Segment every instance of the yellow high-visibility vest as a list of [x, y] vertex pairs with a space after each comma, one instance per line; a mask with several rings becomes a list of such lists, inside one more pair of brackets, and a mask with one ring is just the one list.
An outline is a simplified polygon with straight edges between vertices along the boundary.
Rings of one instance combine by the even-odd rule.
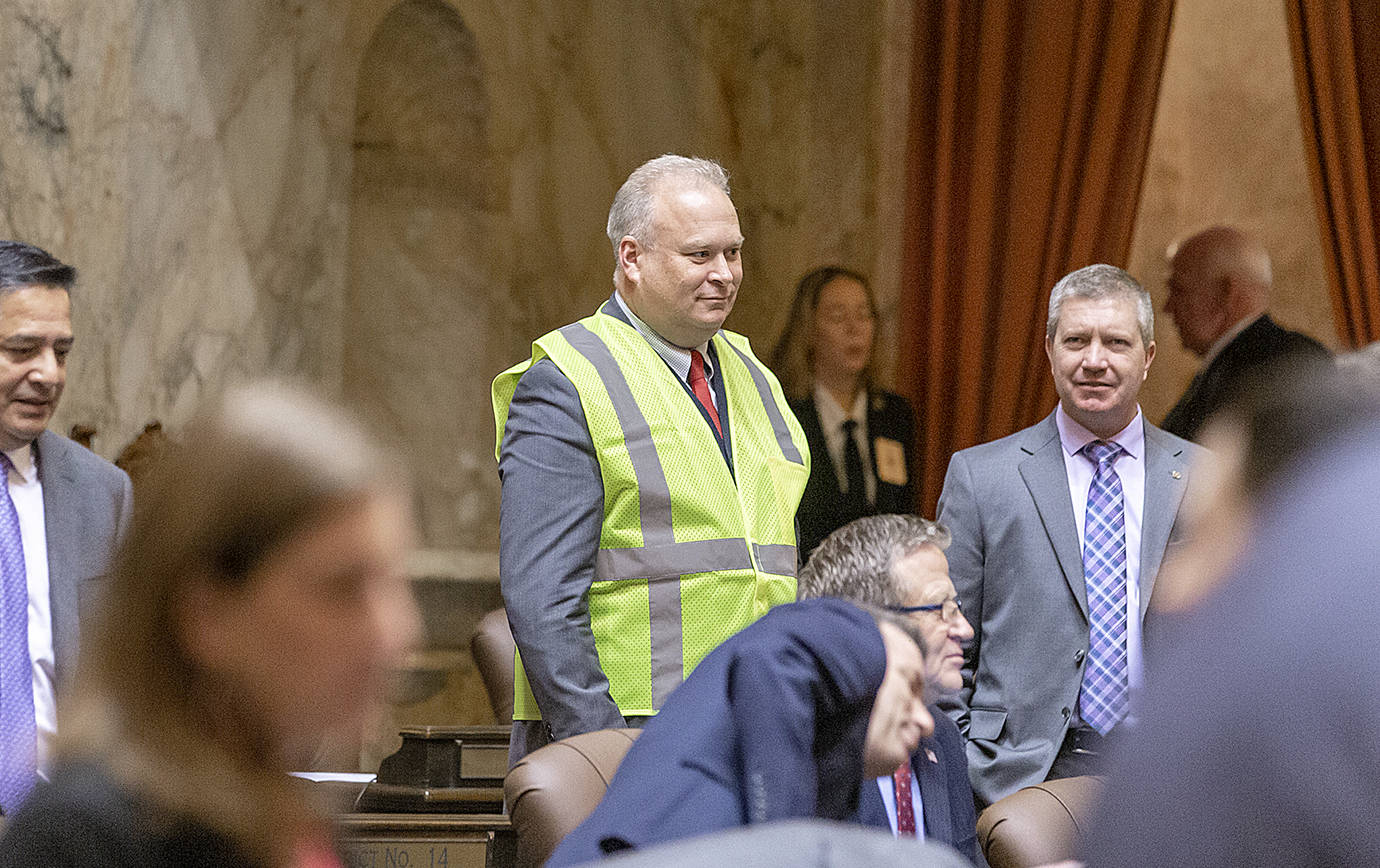
[[[624, 716], [654, 715], [671, 692], [714, 647], [773, 607], [796, 599], [795, 514], [808, 477], [810, 457], [805, 437], [774, 376], [755, 358], [745, 337], [722, 330], [712, 338], [727, 399], [719, 414], [727, 414], [733, 461], [731, 474], [712, 430], [681, 382], [641, 334], [623, 320], [602, 312], [543, 336], [533, 344], [532, 358], [498, 375], [492, 387], [498, 445], [502, 440], [511, 400], [521, 374], [542, 358], [549, 358], [577, 388], [604, 484], [604, 516], [588, 606], [598, 656], [614, 699]], [[516, 669], [514, 719], [533, 720], [541, 717], [518, 655]]]

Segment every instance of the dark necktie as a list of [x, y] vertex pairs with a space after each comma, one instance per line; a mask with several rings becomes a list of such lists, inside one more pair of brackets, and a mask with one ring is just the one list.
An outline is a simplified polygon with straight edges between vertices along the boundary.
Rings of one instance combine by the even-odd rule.
[[8, 456], [0, 452], [0, 481], [4, 482], [5, 494], [0, 499], [0, 807], [6, 815], [12, 814], [34, 784], [36, 760], [36, 733], [32, 673], [28, 641], [28, 594], [26, 570], [18, 515], [9, 493], [8, 478], [12, 465]]
[[691, 366], [688, 378], [688, 382], [695, 397], [707, 413], [719, 437], [723, 437], [719, 417], [711, 397], [704, 371], [704, 363], [703, 356], [696, 350], [691, 350]]
[[856, 435], [857, 420], [849, 418], [843, 423], [844, 439], [844, 460], [845, 480], [847, 487], [843, 497], [846, 513], [852, 517], [860, 517], [869, 513], [866, 492], [863, 462]]
[[897, 814], [897, 837], [915, 838], [918, 834], [911, 789], [912, 772], [909, 759], [896, 769], [892, 776], [896, 800]]
[[1119, 444], [1096, 440], [1086, 445], [1082, 451], [1096, 467], [1086, 506], [1083, 562], [1088, 601], [1090, 629], [1090, 650], [1083, 673], [1080, 710], [1083, 721], [1103, 736], [1125, 716], [1129, 696], [1127, 642], [1127, 562], [1122, 485], [1112, 466], [1123, 451]]

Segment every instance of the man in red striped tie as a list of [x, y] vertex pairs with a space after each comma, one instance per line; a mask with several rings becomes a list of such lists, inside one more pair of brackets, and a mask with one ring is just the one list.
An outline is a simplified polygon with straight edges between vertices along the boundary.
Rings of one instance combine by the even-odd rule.
[[801, 598], [831, 596], [872, 605], [910, 617], [924, 640], [926, 695], [934, 721], [934, 734], [922, 739], [909, 760], [887, 775], [865, 782], [860, 792], [858, 822], [890, 829], [897, 837], [912, 837], [947, 843], [976, 865], [985, 864], [977, 848], [976, 816], [963, 740], [955, 723], [932, 703], [961, 689], [964, 647], [974, 634], [960, 607], [949, 575], [945, 553], [950, 537], [945, 527], [918, 516], [886, 514], [859, 518], [831, 533], [814, 551], [798, 577]]
[[500, 522], [500, 584], [519, 655], [510, 761], [553, 740], [605, 727], [639, 726], [658, 712], [667, 696], [712, 649], [777, 604], [794, 601], [797, 552], [795, 513], [808, 476], [809, 447], [775, 377], [758, 361], [745, 338], [723, 329], [741, 285], [743, 238], [723, 167], [712, 161], [665, 154], [638, 167], [617, 191], [606, 228], [615, 255], [614, 292], [593, 315], [537, 339], [531, 358], [498, 375], [493, 389], [502, 495]]

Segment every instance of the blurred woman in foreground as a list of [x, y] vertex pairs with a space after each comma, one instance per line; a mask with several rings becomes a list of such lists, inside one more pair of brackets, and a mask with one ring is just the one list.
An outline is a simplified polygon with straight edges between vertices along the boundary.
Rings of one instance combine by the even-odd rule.
[[340, 865], [327, 825], [305, 800], [305, 788], [287, 773], [303, 765], [326, 730], [361, 722], [419, 630], [403, 566], [411, 543], [410, 514], [398, 473], [353, 425], [323, 403], [285, 386], [263, 385], [233, 391], [170, 450], [141, 502], [103, 598], [97, 629], [83, 647], [75, 691], [63, 712], [52, 781], [36, 790], [0, 838], [0, 865], [244, 865], [325, 868]]

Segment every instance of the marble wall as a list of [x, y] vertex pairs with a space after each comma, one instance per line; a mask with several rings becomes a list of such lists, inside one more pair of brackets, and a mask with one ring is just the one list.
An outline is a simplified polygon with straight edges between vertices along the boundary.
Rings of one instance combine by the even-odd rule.
[[911, 3], [763, 0], [641, 2], [538, 0], [0, 0], [0, 205], [0, 235], [37, 242], [81, 268], [69, 389], [54, 426], [94, 425], [97, 451], [111, 457], [154, 418], [175, 433], [203, 399], [233, 381], [271, 373], [302, 378], [360, 408], [416, 469], [424, 551], [417, 566], [432, 642], [425, 666], [452, 670], [440, 694], [398, 712], [410, 722], [476, 722], [486, 717], [462, 643], [478, 614], [495, 603], [497, 491], [488, 383], [497, 372], [526, 356], [531, 338], [593, 310], [611, 290], [612, 254], [602, 230], [612, 193], [635, 165], [667, 150], [716, 157], [730, 169], [746, 239], [744, 290], [729, 326], [748, 334], [764, 354], [779, 331], [795, 278], [816, 265], [834, 261], [873, 272], [885, 308], [895, 299]]
[[42, 243], [83, 270], [70, 388], [56, 425], [96, 425], [98, 450], [111, 456], [153, 418], [176, 430], [203, 398], [232, 380], [268, 373], [299, 376], [355, 401], [424, 469], [420, 505], [428, 545], [469, 551], [493, 549], [495, 487], [486, 383], [522, 356], [531, 337], [592, 310], [610, 290], [611, 253], [601, 230], [612, 193], [631, 168], [655, 154], [675, 150], [717, 157], [731, 170], [747, 242], [745, 287], [731, 323], [765, 351], [779, 330], [793, 280], [806, 269], [833, 260], [875, 272], [885, 301], [894, 297], [909, 3], [753, 2], [638, 4], [615, 2], [384, 0], [109, 0], [0, 0], [0, 114], [13, 134], [0, 140], [0, 233]]
[[647, 158], [669, 151], [715, 156], [729, 168], [745, 236], [745, 282], [729, 326], [746, 333], [764, 354], [778, 334], [794, 279], [813, 266], [835, 260], [878, 272], [885, 298], [893, 298], [899, 231], [879, 225], [879, 213], [898, 213], [903, 137], [895, 126], [904, 85], [908, 5], [760, 2], [639, 4], [412, 0], [403, 4], [355, 0], [346, 55], [365, 58], [355, 92], [354, 178], [345, 360], [345, 392], [411, 447], [427, 478], [421, 504], [429, 544], [481, 548], [495, 540], [497, 490], [486, 388], [495, 373], [526, 357], [532, 338], [592, 311], [611, 290], [612, 251], [602, 232], [608, 205], [627, 172]]
[[301, 376], [334, 391], [339, 382], [346, 209], [349, 171], [348, 118], [328, 118], [326, 105], [344, 25], [329, 2], [223, 4], [174, 0], [112, 0], [103, 3], [9, 0], [1, 5], [0, 115], [11, 134], [0, 139], [0, 233], [37, 242], [79, 267], [82, 275], [74, 316], [79, 345], [71, 360], [70, 384], [55, 427], [80, 422], [98, 427], [97, 450], [111, 455], [154, 418], [177, 427], [203, 398], [230, 380], [267, 373]]

